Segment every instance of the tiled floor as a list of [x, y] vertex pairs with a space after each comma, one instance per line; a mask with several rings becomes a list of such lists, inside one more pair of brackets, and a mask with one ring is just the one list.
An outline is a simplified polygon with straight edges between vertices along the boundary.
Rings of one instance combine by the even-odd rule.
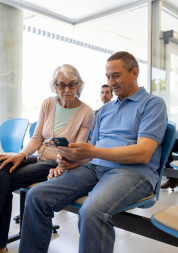
[[[78, 216], [74, 214], [64, 211], [55, 214], [53, 224], [60, 225], [60, 229], [59, 229], [57, 234], [52, 235], [51, 241], [48, 253], [78, 253], [78, 247], [79, 235], [77, 225], [78, 220]], [[132, 233], [116, 228], [116, 239], [115, 244], [114, 253], [151, 253], [178, 253], [178, 248], [164, 244]], [[147, 217], [151, 217], [152, 214], [167, 207], [178, 204], [178, 187], [173, 193], [169, 190], [161, 190], [160, 199], [152, 208], [148, 209], [134, 209], [130, 211], [130, 212]], [[13, 217], [19, 214], [19, 194], [14, 194], [13, 206], [13, 210], [12, 217]], [[9, 251], [11, 253], [18, 253], [19, 241], [17, 241], [8, 245]], [[19, 225], [12, 220], [10, 230], [10, 235], [18, 233], [19, 229]]]

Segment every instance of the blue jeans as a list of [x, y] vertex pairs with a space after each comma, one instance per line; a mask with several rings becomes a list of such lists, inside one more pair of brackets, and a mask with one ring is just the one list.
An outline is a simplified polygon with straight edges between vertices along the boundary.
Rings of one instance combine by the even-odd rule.
[[25, 211], [23, 221], [22, 232], [20, 244], [19, 253], [44, 253], [48, 252], [48, 249], [51, 238], [52, 230], [52, 218], [54, 217], [54, 213], [61, 210], [72, 202], [78, 198], [89, 194], [82, 207], [79, 212], [79, 225], [78, 225], [80, 234], [79, 249], [79, 253], [112, 253], [114, 245], [115, 237], [114, 225], [112, 221], [112, 215], [126, 206], [132, 204], [149, 195], [154, 191], [153, 187], [147, 178], [137, 172], [130, 170], [117, 168], [113, 169], [105, 167], [97, 166], [88, 163], [86, 164], [74, 169], [66, 171], [63, 175], [40, 184], [29, 191], [27, 195]]
[[9, 170], [12, 165], [12, 163], [7, 164], [3, 169], [0, 169], [0, 248], [4, 248], [7, 244], [9, 228], [10, 224], [12, 207], [12, 191], [17, 190], [22, 187], [26, 187], [34, 183], [46, 181], [48, 176], [50, 168], [54, 168], [58, 165], [55, 161], [51, 160], [44, 161], [37, 163], [36, 157], [30, 156], [26, 162], [22, 162], [10, 175]]

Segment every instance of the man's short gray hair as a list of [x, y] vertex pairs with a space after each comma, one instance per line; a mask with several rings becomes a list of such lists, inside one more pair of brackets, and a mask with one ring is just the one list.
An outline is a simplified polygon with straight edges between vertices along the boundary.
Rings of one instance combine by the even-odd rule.
[[76, 94], [78, 98], [79, 98], [84, 87], [84, 83], [77, 69], [71, 65], [69, 64], [64, 64], [64, 65], [57, 67], [53, 74], [52, 81], [50, 83], [50, 87], [52, 92], [56, 93], [58, 96], [58, 93], [56, 89], [57, 87], [56, 88], [58, 74], [61, 73], [67, 78], [71, 80], [76, 80], [78, 83], [77, 88], [77, 92]]
[[122, 64], [123, 69], [124, 68], [130, 73], [133, 68], [136, 67], [139, 69], [139, 65], [137, 61], [133, 55], [129, 53], [124, 51], [119, 51], [121, 52], [118, 52], [110, 56], [107, 60], [107, 61], [120, 60], [121, 60]]

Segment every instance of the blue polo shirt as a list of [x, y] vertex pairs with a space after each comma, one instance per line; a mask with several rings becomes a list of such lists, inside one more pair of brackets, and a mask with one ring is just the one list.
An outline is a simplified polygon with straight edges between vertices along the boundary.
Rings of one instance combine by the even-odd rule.
[[136, 144], [138, 137], [144, 137], [152, 139], [158, 142], [159, 145], [153, 154], [150, 160], [147, 164], [121, 164], [99, 159], [93, 159], [90, 163], [111, 168], [121, 168], [134, 170], [145, 176], [152, 184], [155, 187], [159, 177], [157, 171], [160, 165], [161, 149], [167, 124], [167, 109], [164, 100], [147, 92], [144, 87], [142, 87], [131, 96], [125, 99], [121, 102], [119, 98], [104, 105], [101, 109], [97, 117], [95, 128], [92, 136], [91, 143], [95, 145], [98, 148], [110, 148], [126, 146]]

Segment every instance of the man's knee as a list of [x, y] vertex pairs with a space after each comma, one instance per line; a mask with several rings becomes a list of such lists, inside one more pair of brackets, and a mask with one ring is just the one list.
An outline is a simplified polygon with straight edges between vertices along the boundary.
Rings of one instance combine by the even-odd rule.
[[26, 208], [30, 209], [31, 208], [33, 210], [37, 210], [50, 217], [53, 218], [54, 215], [53, 208], [50, 202], [50, 197], [47, 193], [47, 187], [42, 183], [34, 187], [29, 190], [26, 199]]
[[42, 201], [43, 201], [42, 194], [43, 196], [43, 191], [42, 187], [34, 186], [36, 187], [31, 188], [28, 192], [26, 198], [26, 205], [29, 205], [40, 206]]
[[86, 200], [83, 205], [79, 212], [79, 218], [84, 221], [89, 222], [91, 220], [95, 220], [95, 218], [99, 217], [99, 213], [101, 213], [101, 211], [98, 206], [97, 204], [91, 202]]

